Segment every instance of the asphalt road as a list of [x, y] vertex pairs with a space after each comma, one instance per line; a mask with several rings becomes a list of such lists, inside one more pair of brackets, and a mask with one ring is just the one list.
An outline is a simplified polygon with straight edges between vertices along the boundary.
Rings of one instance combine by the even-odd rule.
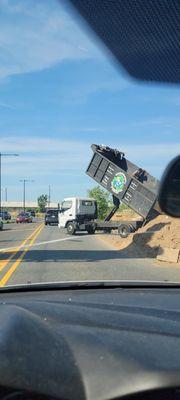
[[43, 221], [40, 220], [31, 224], [9, 224], [4, 227], [4, 231], [0, 232], [0, 286], [19, 284], [66, 281], [97, 280], [133, 280], [180, 281], [180, 267], [170, 264], [161, 264], [152, 259], [129, 258], [121, 256], [121, 251], [118, 251], [103, 241], [101, 234], [90, 235], [83, 233], [72, 236], [67, 235], [65, 230], [60, 231], [57, 226], [44, 226]]

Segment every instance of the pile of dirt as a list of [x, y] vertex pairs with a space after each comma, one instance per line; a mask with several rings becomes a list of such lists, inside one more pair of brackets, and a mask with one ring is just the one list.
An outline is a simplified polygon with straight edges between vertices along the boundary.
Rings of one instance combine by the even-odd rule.
[[[110, 243], [116, 248], [121, 251], [122, 256], [132, 257], [139, 258], [137, 257], [145, 258], [147, 257], [152, 258], [156, 258], [158, 253], [161, 248], [180, 249], [180, 219], [171, 218], [165, 215], [160, 215], [148, 223], [143, 227], [133, 234], [130, 234], [128, 238], [124, 239], [117, 235], [104, 235], [104, 239]], [[123, 219], [122, 215], [121, 217], [117, 219]], [[178, 261], [180, 264], [180, 256]]]

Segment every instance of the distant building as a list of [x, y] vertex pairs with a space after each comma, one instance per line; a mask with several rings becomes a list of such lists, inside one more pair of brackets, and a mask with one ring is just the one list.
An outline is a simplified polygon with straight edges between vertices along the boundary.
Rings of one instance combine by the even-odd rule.
[[[2, 208], [6, 210], [13, 211], [19, 211], [23, 210], [23, 203], [21, 200], [20, 202], [16, 201], [2, 201]], [[26, 205], [26, 209], [37, 209], [38, 207], [38, 206], [37, 202], [28, 202], [27, 200]], [[58, 202], [51, 202], [50, 205], [47, 206], [47, 208], [58, 208]]]

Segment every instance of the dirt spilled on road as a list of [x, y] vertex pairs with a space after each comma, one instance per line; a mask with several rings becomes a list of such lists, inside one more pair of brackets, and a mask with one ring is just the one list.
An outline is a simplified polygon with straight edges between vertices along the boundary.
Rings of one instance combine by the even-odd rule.
[[[159, 253], [163, 252], [165, 248], [168, 254], [168, 249], [175, 249], [180, 250], [180, 219], [171, 218], [165, 215], [159, 215], [153, 220], [133, 234], [130, 234], [128, 238], [123, 239], [117, 235], [103, 235], [103, 240], [107, 241], [107, 242], [112, 244], [116, 249], [121, 250], [121, 256], [131, 258], [156, 258]], [[128, 218], [123, 215], [119, 215], [121, 216], [116, 216], [116, 220], [124, 220]], [[180, 265], [180, 256], [177, 260]]]

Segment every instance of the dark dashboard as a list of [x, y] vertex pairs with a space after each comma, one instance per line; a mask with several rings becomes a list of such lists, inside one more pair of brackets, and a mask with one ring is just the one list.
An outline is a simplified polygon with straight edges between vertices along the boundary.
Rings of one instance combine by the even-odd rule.
[[100, 288], [43, 290], [14, 292], [4, 290], [0, 294], [0, 398], [23, 400], [32, 399], [117, 399], [121, 398], [142, 399], [180, 399], [180, 332], [180, 288], [124, 288]]

